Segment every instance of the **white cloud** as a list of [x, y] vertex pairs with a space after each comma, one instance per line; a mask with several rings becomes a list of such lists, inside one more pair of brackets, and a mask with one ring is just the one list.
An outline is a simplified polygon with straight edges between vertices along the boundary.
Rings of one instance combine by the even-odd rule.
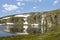
[[17, 0], [15, 1], [20, 1], [20, 2], [24, 1], [28, 2], [29, 1], [35, 1], [33, 0]]
[[40, 2], [42, 2], [42, 0], [37, 0]]
[[3, 7], [5, 10], [9, 11], [18, 9], [19, 8], [15, 5], [4, 4]]
[[18, 1], [24, 1], [22, 0], [15, 0]]
[[25, 3], [19, 2], [17, 2], [17, 5], [20, 6], [25, 5]]
[[38, 8], [34, 6], [33, 8], [35, 9]]
[[34, 2], [39, 3], [37, 2], [42, 2], [42, 0], [35, 0]]
[[27, 1], [35, 1], [33, 0], [24, 0]]
[[20, 6], [21, 6], [21, 2], [17, 2], [17, 5]]
[[53, 3], [53, 5], [57, 4], [59, 1], [60, 0], [55, 0]]
[[30, 2], [42, 2], [42, 0], [16, 0], [21, 2], [23, 1]]
[[26, 1], [37, 2], [42, 2], [42, 0], [24, 0]]

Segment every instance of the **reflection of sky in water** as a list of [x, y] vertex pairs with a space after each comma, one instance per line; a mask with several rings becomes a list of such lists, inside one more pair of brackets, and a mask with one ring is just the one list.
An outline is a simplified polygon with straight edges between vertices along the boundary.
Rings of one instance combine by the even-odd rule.
[[15, 37], [15, 34], [5, 33], [7, 32], [0, 31], [0, 37], [10, 36], [14, 35]]
[[9, 36], [16, 35], [14, 34], [13, 34], [2, 31], [5, 27], [6, 26], [1, 26], [0, 24], [0, 37]]

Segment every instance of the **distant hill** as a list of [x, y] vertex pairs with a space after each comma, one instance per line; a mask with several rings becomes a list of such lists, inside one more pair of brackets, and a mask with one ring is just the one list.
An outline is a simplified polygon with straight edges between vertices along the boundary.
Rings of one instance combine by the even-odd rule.
[[[16, 14], [19, 15], [25, 15], [29, 14], [30, 16], [27, 17], [28, 27], [27, 32], [31, 34], [28, 35], [24, 35], [16, 36], [15, 37], [13, 36], [9, 37], [6, 37], [2, 38], [4, 37], [0, 38], [1, 40], [5, 39], [3, 40], [60, 40], [60, 9], [56, 10], [55, 10], [44, 12], [33, 12], [21, 14]], [[7, 16], [0, 18], [0, 22], [1, 24], [4, 23], [8, 22], [13, 23], [14, 23], [14, 29], [16, 30], [12, 30], [11, 28], [11, 32], [13, 33], [18, 32], [23, 32], [21, 31], [25, 29], [23, 29], [24, 24], [22, 23], [26, 22], [22, 19], [25, 17], [13, 17], [16, 15], [9, 15], [11, 16]], [[32, 24], [39, 24], [39, 28], [35, 28], [33, 27], [37, 27], [33, 25], [32, 27]], [[12, 18], [4, 19], [2, 18], [7, 18], [5, 17], [10, 17]], [[43, 30], [43, 34], [42, 32]], [[17, 30], [19, 31], [16, 31]]]
[[[10, 23], [14, 23], [14, 28], [18, 27], [16, 28], [21, 30], [18, 31], [22, 32], [20, 31], [23, 30], [23, 26], [24, 24], [22, 23], [26, 22], [22, 19], [25, 17], [15, 17], [13, 16], [20, 15], [31, 15], [27, 17], [28, 26], [29, 26], [27, 30], [29, 33], [41, 33], [42, 29], [41, 30], [41, 25], [43, 28], [43, 32], [49, 32], [51, 27], [58, 25], [60, 25], [60, 9], [56, 10], [55, 10], [43, 12], [32, 12], [20, 14], [11, 15], [3, 17], [0, 18], [0, 23], [4, 23], [9, 22]], [[37, 29], [31, 28], [32, 23], [33, 24], [39, 24], [39, 29]], [[34, 29], [33, 32], [30, 30]], [[7, 17], [7, 19], [3, 19], [6, 18]], [[11, 18], [8, 18], [9, 17]], [[15, 31], [16, 31], [16, 30], [15, 29]], [[39, 31], [36, 31], [37, 30]]]

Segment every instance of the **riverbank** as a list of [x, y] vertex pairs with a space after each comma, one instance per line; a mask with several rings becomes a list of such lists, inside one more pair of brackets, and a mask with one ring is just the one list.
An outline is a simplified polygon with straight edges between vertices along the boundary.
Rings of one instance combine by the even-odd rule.
[[40, 34], [33, 34], [25, 35], [15, 36], [5, 37], [1, 37], [0, 40], [60, 40], [60, 33], [58, 32], [52, 32], [52, 33]]

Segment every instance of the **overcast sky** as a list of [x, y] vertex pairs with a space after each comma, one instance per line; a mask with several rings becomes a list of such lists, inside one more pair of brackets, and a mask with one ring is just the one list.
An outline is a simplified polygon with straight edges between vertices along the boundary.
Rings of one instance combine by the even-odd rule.
[[60, 9], [60, 0], [0, 0], [0, 17], [1, 17], [14, 14], [18, 14], [30, 12], [40, 12], [47, 11], [51, 10]]

